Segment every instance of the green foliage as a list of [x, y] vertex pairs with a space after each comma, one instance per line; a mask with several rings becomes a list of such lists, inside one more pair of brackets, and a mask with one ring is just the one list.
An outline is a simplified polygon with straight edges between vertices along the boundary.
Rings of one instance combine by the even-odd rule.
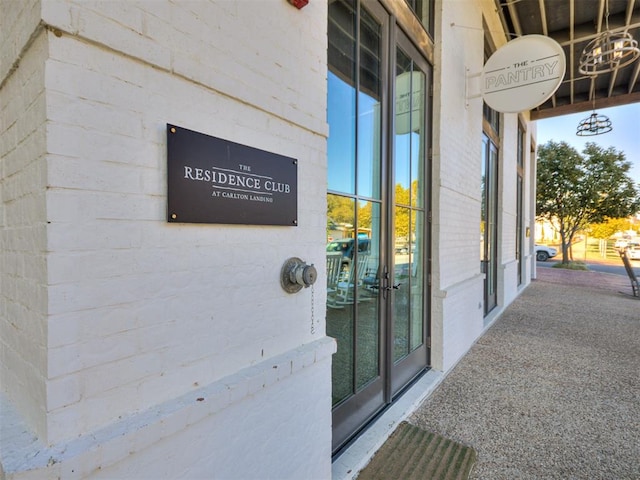
[[584, 262], [570, 261], [572, 262], [563, 263], [559, 262], [553, 265], [551, 268], [559, 268], [571, 270], [578, 270], [587, 271], [589, 270], [587, 266]]
[[640, 191], [628, 174], [631, 168], [631, 163], [627, 161], [623, 152], [618, 152], [612, 146], [606, 150], [594, 143], [588, 142], [583, 151], [584, 157], [565, 142], [550, 141], [538, 149], [538, 164], [536, 207], [538, 217], [549, 220], [559, 232], [562, 240], [562, 250], [563, 264], [568, 262], [568, 248], [576, 232], [593, 223], [602, 223], [608, 218], [628, 217], [640, 210]]
[[347, 197], [343, 197], [338, 195], [328, 195], [327, 200], [328, 222], [353, 224], [355, 220], [354, 217], [354, 204], [353, 200]]
[[399, 182], [395, 187], [396, 202], [395, 213], [395, 227], [396, 237], [401, 237], [408, 238], [409, 234], [409, 209], [397, 206], [397, 204], [408, 205], [410, 202], [410, 194], [409, 189], [403, 188]]
[[591, 224], [588, 229], [591, 236], [595, 238], [606, 240], [619, 231], [625, 231], [633, 228], [633, 224], [629, 219], [621, 218], [611, 218], [613, 219], [608, 219], [604, 222]]
[[358, 217], [358, 221], [361, 228], [366, 228], [370, 229], [372, 226], [372, 203], [367, 201], [362, 201], [364, 202], [359, 202]]

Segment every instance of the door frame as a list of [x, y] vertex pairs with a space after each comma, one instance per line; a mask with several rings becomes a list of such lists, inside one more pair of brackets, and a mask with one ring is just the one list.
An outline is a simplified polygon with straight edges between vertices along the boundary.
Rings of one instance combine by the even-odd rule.
[[[400, 27], [392, 16], [388, 56], [394, 59], [389, 70], [395, 70], [397, 49], [399, 48], [415, 62], [425, 74], [425, 106], [423, 119], [425, 128], [424, 149], [421, 160], [425, 162], [423, 171], [424, 205], [422, 209], [424, 216], [421, 247], [423, 252], [423, 291], [422, 295], [423, 335], [421, 346], [411, 352], [397, 363], [394, 360], [394, 314], [393, 289], [385, 307], [385, 322], [389, 334], [385, 343], [387, 368], [389, 372], [386, 378], [386, 398], [389, 403], [398, 396], [411, 381], [423, 373], [430, 364], [430, 348], [429, 344], [430, 332], [430, 288], [429, 281], [431, 269], [431, 169], [432, 163], [431, 154], [432, 104], [431, 87], [433, 79], [433, 69], [426, 57]], [[394, 234], [396, 230], [394, 210], [396, 209], [394, 168], [396, 164], [394, 137], [394, 132], [387, 130], [388, 139], [387, 164], [385, 168], [388, 178], [385, 192], [389, 195], [383, 204], [388, 216], [387, 231], [383, 236], [388, 244], [386, 266], [391, 269], [395, 243]], [[389, 108], [388, 113], [389, 118], [388, 123], [390, 127], [394, 125], [395, 108]], [[391, 98], [396, 99], [396, 82], [392, 82], [389, 86]], [[395, 283], [392, 274], [390, 282]], [[397, 367], [400, 362], [404, 367]]]
[[[424, 190], [423, 255], [423, 281], [422, 308], [423, 336], [421, 346], [402, 360], [406, 372], [400, 381], [394, 381], [393, 376], [393, 294], [384, 299], [382, 294], [378, 294], [378, 376], [360, 390], [340, 402], [332, 409], [333, 423], [332, 453], [337, 455], [378, 415], [390, 405], [410, 382], [428, 369], [430, 364], [430, 308], [431, 236], [431, 217], [430, 212], [432, 199], [431, 178], [432, 104], [431, 87], [433, 79], [433, 68], [427, 57], [411, 40], [401, 27], [399, 20], [385, 5], [384, 0], [370, 1], [356, 1], [357, 29], [360, 28], [360, 9], [364, 8], [381, 24], [381, 62], [380, 73], [382, 84], [380, 99], [382, 110], [380, 118], [380, 152], [381, 156], [380, 187], [380, 244], [378, 278], [378, 285], [383, 286], [383, 266], [392, 267], [395, 243], [393, 222], [395, 203], [395, 197], [393, 181], [394, 155], [395, 76], [396, 60], [396, 49], [401, 45], [409, 45], [409, 50], [403, 48], [421, 67], [426, 76], [425, 89], [424, 129], [425, 133], [423, 186]], [[358, 307], [356, 302], [353, 321], [357, 322]], [[329, 190], [328, 194], [340, 194], [340, 192]], [[360, 46], [358, 39], [356, 43], [358, 55]], [[357, 205], [357, 193], [354, 197]], [[354, 347], [357, 342], [354, 337]]]

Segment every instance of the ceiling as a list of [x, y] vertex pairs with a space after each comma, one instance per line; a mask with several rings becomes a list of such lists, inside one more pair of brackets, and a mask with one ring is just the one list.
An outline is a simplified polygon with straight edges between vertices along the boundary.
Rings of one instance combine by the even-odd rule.
[[541, 119], [561, 115], [640, 102], [640, 58], [630, 65], [608, 73], [603, 73], [594, 78], [583, 75], [578, 71], [579, 61], [584, 47], [600, 33], [606, 31], [607, 22], [610, 31], [619, 32], [628, 31], [640, 45], [640, 0], [495, 0], [503, 24], [507, 31], [514, 36], [539, 34], [551, 37], [563, 47], [567, 62], [565, 78], [555, 94], [547, 101], [530, 112], [532, 120]]

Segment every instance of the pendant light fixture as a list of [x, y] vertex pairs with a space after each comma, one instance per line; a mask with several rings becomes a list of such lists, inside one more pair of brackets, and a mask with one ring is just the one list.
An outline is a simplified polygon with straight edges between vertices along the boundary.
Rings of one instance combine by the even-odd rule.
[[595, 112], [595, 94], [592, 101], [593, 103], [593, 113], [587, 118], [580, 121], [576, 133], [577, 136], [591, 136], [603, 134], [612, 131], [612, 123], [606, 115], [600, 115]]
[[617, 32], [610, 31], [608, 21], [609, 13], [608, 0], [606, 2], [605, 31], [599, 35], [586, 46], [583, 51], [579, 61], [579, 72], [584, 75], [593, 76], [603, 73], [607, 73], [626, 66], [632, 63], [640, 57], [640, 48], [638, 48], [638, 43], [627, 31]]
[[599, 115], [594, 111], [588, 118], [584, 119], [579, 123], [576, 134], [578, 136], [593, 136], [603, 134], [612, 131], [612, 123], [606, 115]]

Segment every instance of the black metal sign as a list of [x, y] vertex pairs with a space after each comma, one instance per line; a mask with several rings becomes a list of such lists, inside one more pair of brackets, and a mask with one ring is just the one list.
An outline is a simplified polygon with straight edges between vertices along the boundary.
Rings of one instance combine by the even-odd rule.
[[167, 128], [168, 168], [168, 221], [187, 223], [212, 223], [262, 225], [297, 225], [297, 160], [168, 124]]

